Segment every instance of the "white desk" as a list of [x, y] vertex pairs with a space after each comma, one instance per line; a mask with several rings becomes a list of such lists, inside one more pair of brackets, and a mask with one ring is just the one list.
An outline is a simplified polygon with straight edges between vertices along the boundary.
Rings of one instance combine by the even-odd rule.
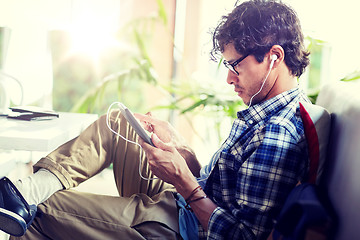
[[31, 153], [35, 152], [43, 154], [46, 154], [54, 150], [62, 144], [76, 137], [86, 128], [99, 117], [95, 114], [66, 113], [60, 112], [58, 118], [50, 120], [36, 121], [27, 121], [8, 119], [4, 117], [0, 117], [0, 176], [5, 175], [15, 166], [17, 161], [25, 161], [20, 159], [20, 153], [27, 151]]
[[30, 121], [16, 120], [4, 118], [0, 118], [0, 149], [7, 150], [18, 150], [35, 151], [50, 152], [67, 141], [75, 137], [99, 117], [95, 114], [65, 113], [60, 112], [58, 118], [50, 120], [34, 121]]

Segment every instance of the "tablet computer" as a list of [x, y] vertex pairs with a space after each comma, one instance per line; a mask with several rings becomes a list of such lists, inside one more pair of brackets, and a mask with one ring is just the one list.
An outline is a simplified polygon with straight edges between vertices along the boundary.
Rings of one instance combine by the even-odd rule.
[[150, 137], [147, 133], [145, 129], [143, 128], [139, 122], [134, 116], [130, 110], [123, 104], [122, 103], [118, 103], [118, 105], [122, 113], [125, 118], [134, 129], [137, 134], [147, 143], [153, 146], [154, 146]]

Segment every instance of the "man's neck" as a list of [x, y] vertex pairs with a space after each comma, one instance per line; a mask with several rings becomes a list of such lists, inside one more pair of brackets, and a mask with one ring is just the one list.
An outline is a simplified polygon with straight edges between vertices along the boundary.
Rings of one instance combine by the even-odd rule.
[[290, 74], [289, 70], [285, 69], [287, 70], [279, 71], [281, 72], [277, 75], [273, 85], [268, 94], [266, 98], [267, 99], [269, 99], [282, 93], [286, 91], [290, 90], [294, 88], [298, 85], [297, 77]]

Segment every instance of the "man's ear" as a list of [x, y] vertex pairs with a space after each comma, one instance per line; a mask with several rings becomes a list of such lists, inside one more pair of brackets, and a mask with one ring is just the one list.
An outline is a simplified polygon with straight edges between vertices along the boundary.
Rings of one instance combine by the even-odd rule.
[[273, 45], [270, 50], [269, 53], [270, 61], [272, 61], [274, 57], [271, 56], [275, 55], [276, 56], [276, 60], [273, 63], [273, 67], [276, 68], [280, 63], [284, 61], [285, 55], [284, 49], [279, 45]]

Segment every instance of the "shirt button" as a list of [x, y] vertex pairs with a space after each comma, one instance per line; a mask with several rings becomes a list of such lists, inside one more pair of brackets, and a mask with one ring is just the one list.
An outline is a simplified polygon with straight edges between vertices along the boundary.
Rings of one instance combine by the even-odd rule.
[[253, 124], [253, 120], [249, 120], [248, 122], [251, 126]]

